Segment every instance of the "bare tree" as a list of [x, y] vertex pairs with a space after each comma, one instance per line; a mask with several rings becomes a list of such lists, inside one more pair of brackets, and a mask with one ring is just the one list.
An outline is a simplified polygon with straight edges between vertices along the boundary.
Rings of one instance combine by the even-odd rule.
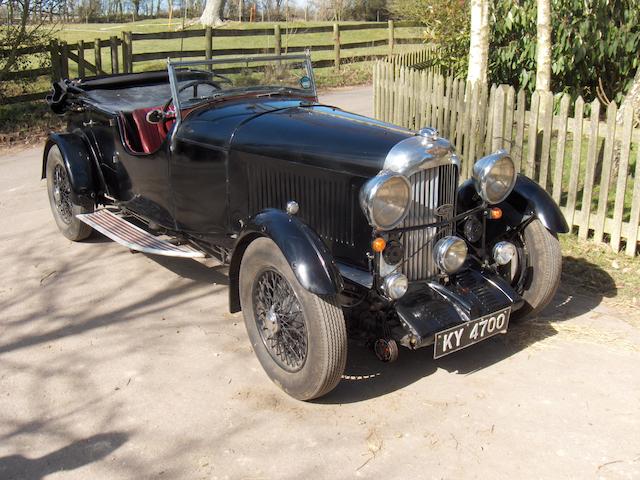
[[487, 76], [489, 41], [489, 0], [471, 0], [470, 5], [470, 14], [471, 18], [470, 29], [470, 46], [469, 50], [468, 81], [474, 82], [479, 81], [486, 81]]
[[225, 0], [207, 0], [205, 6], [204, 10], [200, 18], [200, 22], [204, 25], [213, 27], [222, 25], [224, 23], [223, 16], [223, 12], [225, 5]]
[[31, 68], [34, 61], [46, 66], [49, 55], [43, 54], [36, 58], [25, 55], [25, 49], [37, 49], [48, 44], [54, 38], [54, 34], [57, 29], [57, 24], [48, 20], [59, 16], [61, 3], [57, 0], [43, 0], [37, 3], [31, 0], [0, 0], [0, 11], [7, 10], [7, 20], [0, 30], [0, 98], [9, 86], [5, 80], [9, 79], [11, 73]]
[[546, 91], [550, 91], [551, 73], [551, 5], [550, 0], [537, 0], [537, 34], [536, 57], [536, 90]]

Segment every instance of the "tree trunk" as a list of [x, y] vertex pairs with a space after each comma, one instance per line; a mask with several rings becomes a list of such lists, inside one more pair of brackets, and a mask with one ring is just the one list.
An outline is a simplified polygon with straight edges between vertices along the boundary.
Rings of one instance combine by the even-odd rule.
[[224, 23], [223, 18], [223, 12], [225, 4], [225, 0], [207, 0], [205, 6], [205, 7], [200, 19], [201, 24], [205, 26], [210, 26], [214, 27], [222, 25]]
[[617, 116], [617, 122], [621, 124], [626, 109], [633, 108], [635, 121], [640, 123], [640, 65], [637, 70], [632, 84], [620, 106]]
[[[626, 110], [633, 109], [635, 122], [636, 124], [640, 124], [640, 65], [637, 70], [632, 84], [621, 104], [616, 116], [617, 128], [621, 128], [625, 115]], [[621, 150], [621, 146], [620, 141], [616, 141], [614, 145], [614, 153], [611, 178], [617, 178], [619, 169]]]
[[550, 0], [537, 0], [537, 36], [536, 59], [537, 72], [536, 73], [536, 90], [550, 91], [551, 69], [551, 9]]
[[489, 7], [489, 0], [471, 0], [470, 10], [471, 16], [469, 64], [467, 81], [475, 82], [480, 81], [484, 82], [487, 78], [488, 55], [489, 45], [489, 25], [488, 21]]

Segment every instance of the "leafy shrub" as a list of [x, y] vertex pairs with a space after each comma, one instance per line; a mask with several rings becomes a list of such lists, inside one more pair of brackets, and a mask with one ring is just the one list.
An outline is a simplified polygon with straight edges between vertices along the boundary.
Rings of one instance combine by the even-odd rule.
[[[640, 62], [640, 6], [638, 0], [552, 0], [552, 91], [570, 93], [575, 97], [581, 94], [588, 102], [596, 97], [599, 83], [608, 98], [619, 103], [628, 89]], [[490, 82], [509, 84], [532, 92], [535, 88], [536, 60], [536, 0], [497, 0], [494, 5], [491, 21], [491, 43], [489, 63]]]
[[419, 22], [423, 25], [423, 33], [425, 42], [438, 46], [431, 64], [443, 71], [458, 77], [466, 77], [468, 65], [469, 38], [469, 0], [391, 0], [389, 7], [396, 18], [412, 21]]

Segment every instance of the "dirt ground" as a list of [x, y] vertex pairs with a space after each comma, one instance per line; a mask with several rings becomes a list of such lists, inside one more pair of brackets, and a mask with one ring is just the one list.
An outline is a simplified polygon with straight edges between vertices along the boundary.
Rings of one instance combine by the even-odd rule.
[[[544, 315], [530, 323], [511, 326], [509, 333], [436, 361], [430, 348], [414, 352], [402, 350], [396, 364], [380, 364], [369, 351], [352, 344], [345, 376], [336, 390], [318, 402], [304, 403], [290, 399], [268, 380], [249, 347], [241, 316], [228, 314], [225, 269], [208, 263], [135, 254], [98, 235], [83, 243], [73, 243], [58, 234], [49, 209], [44, 182], [40, 182], [40, 148], [0, 154], [0, 479], [130, 479], [411, 478], [640, 478], [640, 331], [624, 314], [606, 306], [602, 297], [563, 287]], [[322, 100], [354, 109], [370, 106], [370, 90], [330, 93]]]

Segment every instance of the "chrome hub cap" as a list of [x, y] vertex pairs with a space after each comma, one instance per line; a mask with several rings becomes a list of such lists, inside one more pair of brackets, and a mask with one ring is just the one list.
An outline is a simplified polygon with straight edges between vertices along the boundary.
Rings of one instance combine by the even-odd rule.
[[269, 333], [269, 337], [273, 337], [279, 330], [278, 317], [275, 311], [275, 305], [272, 305], [268, 311], [265, 316], [265, 328]]

